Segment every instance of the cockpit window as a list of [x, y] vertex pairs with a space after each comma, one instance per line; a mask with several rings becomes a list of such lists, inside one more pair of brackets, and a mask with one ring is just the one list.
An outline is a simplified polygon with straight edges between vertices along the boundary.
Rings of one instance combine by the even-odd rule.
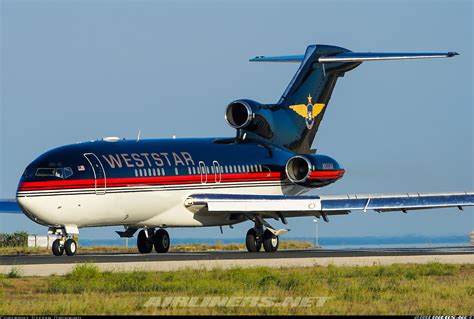
[[63, 171], [63, 169], [61, 168], [56, 168], [55, 171], [55, 175], [53, 176], [60, 178], [64, 178]]
[[38, 168], [36, 172], [35, 176], [44, 177], [48, 176], [53, 177], [64, 179], [68, 178], [73, 175], [73, 171], [70, 167], [67, 167], [63, 168]]
[[65, 167], [63, 171], [64, 171], [64, 177], [65, 179], [68, 178], [73, 175], [73, 172], [71, 168], [69, 167]]
[[55, 176], [55, 169], [53, 168], [38, 168], [35, 175], [38, 176]]

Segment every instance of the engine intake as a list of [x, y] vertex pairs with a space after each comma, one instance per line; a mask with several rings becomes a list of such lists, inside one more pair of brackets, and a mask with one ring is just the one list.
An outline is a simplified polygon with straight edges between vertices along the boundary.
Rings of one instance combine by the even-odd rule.
[[230, 126], [236, 129], [240, 129], [249, 126], [251, 122], [254, 117], [254, 112], [252, 106], [249, 101], [243, 100], [238, 100], [230, 103], [227, 107], [225, 115], [225, 119]]
[[312, 170], [312, 166], [308, 159], [302, 156], [296, 155], [288, 160], [286, 167], [286, 172], [289, 180], [294, 183], [303, 183], [307, 180], [310, 175]]
[[302, 154], [292, 156], [287, 162], [285, 168], [287, 177], [292, 183], [311, 188], [314, 187], [320, 187], [331, 184], [342, 177], [344, 173], [344, 169], [340, 166], [338, 162], [330, 157], [325, 155], [319, 155]]

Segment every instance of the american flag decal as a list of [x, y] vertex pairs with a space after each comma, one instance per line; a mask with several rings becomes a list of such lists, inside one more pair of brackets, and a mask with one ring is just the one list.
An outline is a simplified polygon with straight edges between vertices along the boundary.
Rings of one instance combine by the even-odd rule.
[[84, 165], [81, 165], [77, 167], [78, 169], [78, 171], [85, 171], [85, 169]]

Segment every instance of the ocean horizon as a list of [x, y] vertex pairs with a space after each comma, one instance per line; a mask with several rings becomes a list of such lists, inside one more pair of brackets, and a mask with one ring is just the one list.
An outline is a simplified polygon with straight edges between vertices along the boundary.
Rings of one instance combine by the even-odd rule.
[[[408, 236], [402, 236], [380, 237], [376, 236], [354, 237], [319, 237], [319, 246], [330, 249], [337, 248], [345, 248], [396, 247], [421, 247], [444, 246], [469, 246], [471, 243], [469, 235], [437, 236], [423, 236], [412, 235]], [[170, 245], [183, 244], [214, 244], [221, 243], [228, 244], [235, 243], [244, 244], [244, 239], [240, 238], [200, 238], [185, 237], [181, 238], [173, 238]], [[127, 240], [123, 238], [117, 238], [113, 239], [80, 239], [80, 246], [127, 246]], [[315, 243], [315, 237], [282, 237], [281, 241], [290, 241], [294, 240]], [[136, 238], [128, 238], [128, 247], [135, 246]]]

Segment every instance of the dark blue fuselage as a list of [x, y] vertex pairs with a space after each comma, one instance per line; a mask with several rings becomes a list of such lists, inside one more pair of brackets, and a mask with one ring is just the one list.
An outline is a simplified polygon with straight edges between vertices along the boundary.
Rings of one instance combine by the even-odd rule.
[[[245, 182], [246, 181], [271, 179], [282, 181], [286, 180], [285, 164], [295, 153], [275, 145], [254, 141], [235, 143], [235, 139], [207, 138], [205, 139], [154, 139], [137, 141], [133, 140], [117, 140], [111, 141], [101, 140], [68, 145], [53, 149], [36, 158], [27, 168], [20, 181], [19, 191], [52, 190], [60, 188], [84, 188], [85, 182], [96, 180], [95, 187], [106, 189], [115, 185], [120, 186], [136, 184], [146, 184], [148, 180], [158, 183], [183, 184], [187, 182], [198, 183], [219, 183], [228, 180]], [[313, 155], [313, 169], [322, 173], [329, 171], [343, 171], [340, 165], [332, 158], [322, 155]], [[324, 186], [333, 182], [343, 175], [323, 176], [315, 186]]]

